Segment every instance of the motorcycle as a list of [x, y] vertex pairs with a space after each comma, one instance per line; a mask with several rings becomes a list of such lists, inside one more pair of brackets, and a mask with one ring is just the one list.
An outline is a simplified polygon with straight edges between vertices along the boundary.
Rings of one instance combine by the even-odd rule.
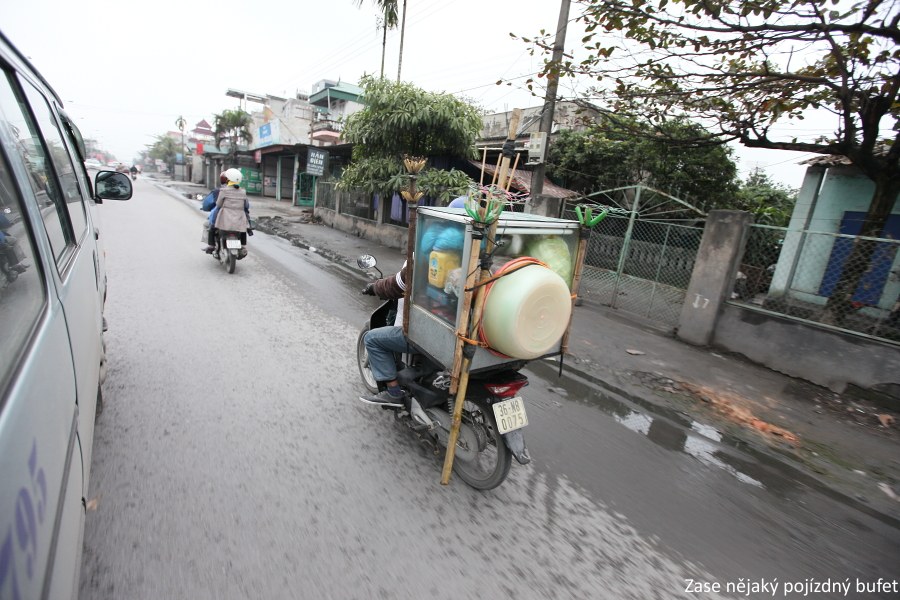
[[8, 229], [12, 227], [13, 223], [7, 215], [12, 216], [12, 212], [9, 208], [5, 208], [0, 215], [0, 272], [5, 278], [7, 282], [12, 283], [17, 279], [19, 274], [23, 273], [28, 267], [22, 263], [25, 257], [15, 237], [9, 234]]
[[215, 248], [211, 255], [223, 264], [229, 274], [233, 274], [235, 270], [237, 260], [240, 260], [247, 256], [247, 251], [246, 247], [242, 245], [240, 232], [232, 231], [224, 231], [218, 230], [215, 236]]
[[[500, 485], [508, 475], [513, 457], [519, 464], [526, 465], [531, 461], [524, 439], [522, 428], [527, 425], [523, 399], [518, 392], [529, 383], [527, 377], [518, 372], [527, 362], [503, 364], [495, 370], [470, 374], [455, 453], [453, 471], [466, 483], [475, 489], [490, 490]], [[451, 375], [449, 371], [423, 353], [398, 355], [398, 381], [407, 393], [404, 407], [383, 406], [384, 410], [393, 410], [395, 419], [409, 427], [437, 456], [448, 446], [455, 396], [450, 394]], [[357, 358], [359, 371], [365, 387], [373, 394], [384, 389], [384, 384], [376, 381], [369, 366], [364, 337], [370, 330], [394, 324], [398, 300], [388, 300], [375, 309], [361, 330], [357, 342]], [[357, 258], [358, 267], [367, 272], [372, 268], [382, 277], [371, 254]]]
[[0, 271], [8, 283], [15, 282], [19, 275], [25, 271], [27, 267], [19, 261], [12, 263], [8, 255], [8, 248], [3, 248], [0, 252]]

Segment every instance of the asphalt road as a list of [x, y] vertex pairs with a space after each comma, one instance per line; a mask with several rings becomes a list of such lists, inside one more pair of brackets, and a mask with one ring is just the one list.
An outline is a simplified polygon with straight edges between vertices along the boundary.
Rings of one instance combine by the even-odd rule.
[[854, 585], [899, 577], [900, 533], [793, 482], [769, 468], [716, 443], [716, 432], [678, 426], [574, 379], [559, 380], [544, 364], [529, 369], [527, 442], [535, 462], [525, 468], [514, 464], [509, 480], [493, 492], [477, 492], [454, 478], [448, 487], [439, 485], [440, 463], [386, 412], [355, 400], [362, 391], [354, 355], [357, 331], [376, 301], [359, 295], [359, 282], [316, 255], [260, 233], [250, 239], [251, 252], [232, 276], [199, 249], [203, 214], [139, 178], [134, 200], [100, 206], [109, 275], [108, 322], [109, 377], [104, 387], [105, 407], [96, 429], [80, 595], [81, 599], [380, 598], [650, 598], [773, 597], [768, 593], [741, 595], [738, 583], [777, 585], [777, 597], [804, 597], [784, 585], [850, 582], [849, 594], [809, 593], [810, 598], [893, 596], [890, 591], [858, 595]]

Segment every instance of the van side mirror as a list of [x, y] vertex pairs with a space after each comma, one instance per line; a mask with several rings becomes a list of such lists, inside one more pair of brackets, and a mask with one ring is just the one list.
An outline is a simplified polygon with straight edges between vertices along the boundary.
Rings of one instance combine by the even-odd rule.
[[99, 171], [95, 177], [95, 199], [99, 201], [103, 199], [118, 200], [127, 200], [131, 198], [133, 193], [133, 187], [130, 179], [127, 174], [110, 171]]

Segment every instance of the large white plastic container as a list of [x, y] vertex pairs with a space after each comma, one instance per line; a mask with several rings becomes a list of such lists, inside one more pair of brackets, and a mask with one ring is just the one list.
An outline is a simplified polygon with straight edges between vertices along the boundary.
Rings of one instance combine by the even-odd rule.
[[481, 341], [487, 343], [489, 347], [511, 358], [530, 360], [545, 355], [557, 347], [568, 326], [571, 313], [571, 297], [568, 286], [561, 276], [546, 266], [529, 261], [524, 267], [516, 268], [521, 258], [506, 264], [497, 274], [514, 270], [492, 283], [486, 293], [480, 336]]

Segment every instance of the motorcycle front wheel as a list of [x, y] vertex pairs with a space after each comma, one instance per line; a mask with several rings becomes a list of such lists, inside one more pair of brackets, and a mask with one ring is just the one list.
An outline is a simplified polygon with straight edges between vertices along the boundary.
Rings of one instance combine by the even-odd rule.
[[367, 323], [360, 332], [357, 343], [357, 358], [359, 371], [363, 382], [368, 391], [374, 394], [378, 392], [378, 386], [373, 374], [369, 365], [368, 353], [364, 343], [364, 336], [369, 330], [369, 324]]
[[475, 403], [467, 401], [464, 411], [454, 460], [453, 469], [462, 480], [473, 488], [481, 490], [490, 490], [500, 485], [507, 477], [510, 469], [512, 455], [498, 430], [493, 411], [487, 403]]

